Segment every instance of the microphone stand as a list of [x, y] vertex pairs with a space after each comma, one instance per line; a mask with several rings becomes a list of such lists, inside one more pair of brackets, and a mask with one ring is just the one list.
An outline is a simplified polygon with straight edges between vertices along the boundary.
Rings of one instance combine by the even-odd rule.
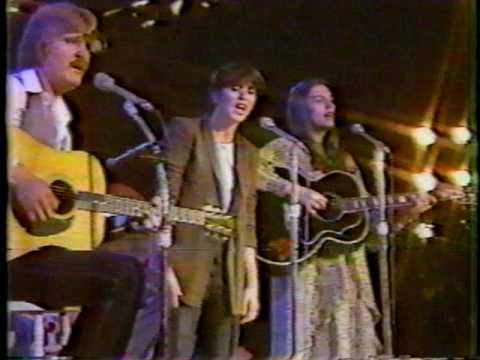
[[[394, 249], [390, 249], [389, 233], [386, 212], [387, 205], [386, 192], [385, 159], [387, 154], [391, 155], [391, 151], [385, 144], [366, 132], [361, 124], [356, 124], [351, 127], [352, 132], [362, 137], [374, 146], [374, 162], [381, 165], [376, 177], [375, 178], [379, 201], [379, 223], [377, 229], [377, 235], [380, 241], [380, 245], [378, 251], [378, 258], [379, 268], [382, 316], [382, 332], [384, 343], [384, 347], [386, 355], [393, 356], [392, 331], [392, 304], [390, 284], [391, 277], [389, 263], [389, 250], [392, 257]], [[391, 267], [395, 259], [391, 259]]]
[[[292, 186], [288, 204], [283, 204], [284, 216], [284, 220], [292, 243], [291, 250], [291, 268], [292, 274], [291, 278], [292, 292], [289, 299], [292, 305], [292, 345], [289, 349], [290, 353], [290, 358], [294, 359], [298, 356], [302, 357], [301, 353], [307, 345], [307, 341], [302, 339], [302, 347], [299, 346], [300, 340], [300, 334], [304, 333], [305, 321], [307, 317], [305, 310], [305, 303], [302, 309], [302, 313], [299, 312], [298, 299], [305, 297], [295, 295], [305, 292], [300, 288], [299, 273], [299, 245], [300, 241], [299, 237], [301, 208], [299, 201], [299, 185], [298, 181], [299, 155], [301, 151], [308, 151], [301, 141], [277, 127], [272, 119], [268, 118], [261, 118], [260, 123], [262, 127], [291, 142], [293, 146], [289, 150], [289, 154], [291, 161], [289, 168], [289, 175]], [[288, 277], [285, 282], [287, 287], [287, 295], [289, 282]], [[289, 345], [287, 337], [286, 343], [287, 349]]]
[[137, 108], [133, 102], [129, 100], [125, 100], [123, 104], [123, 108], [128, 115], [135, 121], [140, 128], [142, 132], [145, 136], [149, 142], [154, 143], [158, 142], [155, 136], [149, 127], [145, 122], [143, 118], [141, 117]]
[[[156, 351], [161, 359], [166, 356], [166, 341], [168, 325], [168, 305], [166, 300], [167, 288], [166, 278], [167, 268], [167, 249], [171, 244], [164, 240], [157, 231], [155, 246], [155, 254], [148, 256], [153, 262], [153, 267], [157, 266], [160, 292], [158, 296], [159, 301], [160, 315], [159, 334], [156, 346]], [[151, 130], [139, 113], [134, 103], [127, 99], [122, 106], [125, 111], [137, 124], [147, 139], [152, 145], [151, 152], [155, 155], [160, 155], [162, 151], [160, 144]], [[162, 214], [168, 220], [168, 212], [170, 207], [169, 190], [165, 166], [163, 161], [158, 161], [156, 165], [156, 173], [159, 185], [155, 195], [159, 196], [161, 200]], [[160, 112], [152, 107], [151, 111], [161, 120], [163, 120]], [[164, 132], [165, 141], [168, 142], [168, 138]]]
[[290, 154], [292, 162], [289, 171], [290, 178], [292, 185], [292, 190], [290, 194], [289, 204], [283, 204], [284, 209], [285, 221], [289, 232], [289, 236], [292, 242], [292, 253], [291, 257], [292, 261], [292, 306], [293, 310], [292, 313], [293, 331], [292, 356], [296, 356], [298, 349], [298, 334], [303, 330], [298, 323], [297, 305], [298, 281], [299, 234], [301, 209], [299, 202], [298, 166], [298, 161], [299, 151], [301, 151], [299, 144], [297, 142], [293, 142], [294, 146], [290, 149]]
[[382, 329], [385, 353], [387, 355], [393, 355], [392, 330], [392, 308], [390, 282], [389, 265], [388, 256], [390, 243], [386, 210], [387, 201], [386, 196], [385, 154], [389, 153], [383, 149], [376, 146], [374, 155], [375, 161], [381, 164], [378, 181], [378, 193], [380, 206], [379, 207], [379, 222], [377, 232], [380, 242], [379, 254], [378, 258], [380, 274], [380, 284], [382, 312]]

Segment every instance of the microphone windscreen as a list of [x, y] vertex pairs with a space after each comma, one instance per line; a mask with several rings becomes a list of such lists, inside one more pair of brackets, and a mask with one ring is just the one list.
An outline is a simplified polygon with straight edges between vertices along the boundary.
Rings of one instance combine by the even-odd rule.
[[105, 73], [99, 72], [94, 77], [94, 86], [99, 89], [103, 91], [110, 91], [113, 86], [115, 85], [115, 81], [112, 77]]
[[365, 130], [362, 124], [356, 123], [351, 125], [350, 124], [349, 129], [350, 131], [355, 134], [361, 134], [365, 133]]
[[273, 119], [269, 117], [260, 117], [259, 122], [261, 127], [266, 128], [270, 128], [275, 127], [275, 123]]

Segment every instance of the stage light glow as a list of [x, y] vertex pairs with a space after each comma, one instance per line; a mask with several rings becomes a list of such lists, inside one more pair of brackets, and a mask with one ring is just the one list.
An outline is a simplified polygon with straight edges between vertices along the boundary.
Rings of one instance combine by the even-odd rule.
[[431, 169], [425, 169], [416, 172], [402, 169], [400, 168], [395, 168], [391, 170], [393, 176], [397, 177], [410, 185], [415, 188], [409, 191], [424, 192], [428, 192], [432, 190], [437, 186], [438, 182], [437, 178], [433, 174]]
[[436, 140], [437, 137], [434, 131], [427, 127], [419, 127], [415, 129], [414, 129], [412, 133], [412, 135], [415, 140], [419, 145], [426, 146], [433, 144]]
[[429, 172], [424, 172], [422, 173], [417, 173], [412, 175], [412, 181], [419, 191], [422, 191], [427, 192], [433, 190], [436, 186], [438, 182], [437, 178], [431, 173]]
[[142, 29], [143, 28], [148, 28], [154, 26], [156, 23], [156, 21], [152, 19], [150, 19], [145, 21], [141, 24]]
[[450, 182], [451, 182], [455, 185], [463, 187], [464, 186], [468, 185], [471, 181], [471, 177], [470, 173], [466, 170], [454, 170], [456, 171], [451, 171], [446, 174], [446, 176]]
[[420, 238], [425, 240], [431, 238], [435, 236], [434, 227], [434, 225], [432, 224], [425, 223], [421, 222], [416, 225], [413, 230], [413, 233], [419, 237]]
[[170, 9], [173, 15], [178, 16], [179, 16], [183, 6], [184, 5], [184, 1], [182, 0], [174, 0], [170, 5]]
[[148, 5], [151, 2], [148, 0], [138, 0], [140, 1], [135, 1], [130, 4], [131, 7], [139, 7]]
[[461, 127], [453, 127], [449, 129], [449, 136], [454, 143], [461, 145], [465, 144], [471, 139], [472, 135], [469, 129], [465, 128], [467, 127], [459, 126]]

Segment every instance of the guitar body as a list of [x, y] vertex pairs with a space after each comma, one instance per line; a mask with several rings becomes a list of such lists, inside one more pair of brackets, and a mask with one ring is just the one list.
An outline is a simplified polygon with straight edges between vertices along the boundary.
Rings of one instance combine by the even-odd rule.
[[[315, 182], [309, 182], [299, 176], [301, 185], [306, 186], [321, 193], [329, 198], [330, 207], [314, 216], [308, 214], [302, 209], [300, 224], [300, 238], [310, 244], [299, 244], [299, 257], [313, 250], [318, 250], [319, 256], [333, 256], [348, 253], [356, 249], [358, 244], [364, 240], [369, 231], [370, 221], [369, 213], [365, 210], [361, 211], [346, 213], [339, 210], [334, 206], [335, 202], [341, 199], [361, 197], [361, 184], [349, 173], [342, 171], [333, 171], [327, 173]], [[270, 193], [261, 192], [259, 197], [258, 214], [258, 224], [261, 255], [273, 261], [288, 261], [290, 257], [291, 247], [289, 239], [288, 230], [285, 225], [283, 205], [288, 203], [288, 199], [282, 199]], [[276, 169], [279, 175], [288, 179], [286, 169]]]
[[[58, 215], [55, 219], [41, 223], [28, 225], [15, 213], [15, 198], [11, 195], [8, 210], [8, 260], [43, 246], [50, 245], [65, 247], [72, 250], [90, 250], [100, 244], [104, 235], [104, 214], [85, 211], [76, 211], [74, 201], [61, 203]], [[69, 187], [72, 192], [85, 191], [104, 193], [106, 188], [103, 170], [98, 160], [87, 152], [73, 151], [68, 152], [55, 150], [41, 143], [20, 129], [16, 128], [9, 128], [9, 145], [10, 157], [20, 163], [38, 177], [51, 184], [57, 184]]]
[[[327, 209], [318, 212], [318, 215], [308, 217], [309, 225], [310, 238], [317, 237], [321, 248], [321, 253], [325, 256], [333, 256], [341, 254], [346, 254], [354, 250], [359, 243], [364, 240], [369, 231], [370, 223], [369, 213], [364, 211], [345, 213], [335, 208], [335, 206], [328, 206]], [[311, 183], [311, 188], [327, 197], [330, 202], [343, 199], [361, 197], [361, 185], [356, 178], [349, 173], [342, 171], [333, 171], [326, 174], [318, 181]]]

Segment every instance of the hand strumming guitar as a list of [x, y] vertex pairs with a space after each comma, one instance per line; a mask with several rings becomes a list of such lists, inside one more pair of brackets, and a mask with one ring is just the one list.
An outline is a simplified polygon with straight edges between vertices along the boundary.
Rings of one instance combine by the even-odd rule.
[[31, 223], [39, 221], [47, 221], [55, 216], [55, 211], [58, 207], [60, 202], [50, 188], [48, 183], [29, 172], [24, 166], [17, 164], [11, 168], [10, 172], [9, 181], [14, 193], [16, 210], [20, 211], [20, 216], [25, 217]]
[[328, 203], [328, 199], [320, 193], [314, 190], [305, 187], [299, 186], [299, 200], [300, 204], [304, 206], [309, 213], [313, 215], [315, 214], [317, 210], [322, 210], [326, 208]]

